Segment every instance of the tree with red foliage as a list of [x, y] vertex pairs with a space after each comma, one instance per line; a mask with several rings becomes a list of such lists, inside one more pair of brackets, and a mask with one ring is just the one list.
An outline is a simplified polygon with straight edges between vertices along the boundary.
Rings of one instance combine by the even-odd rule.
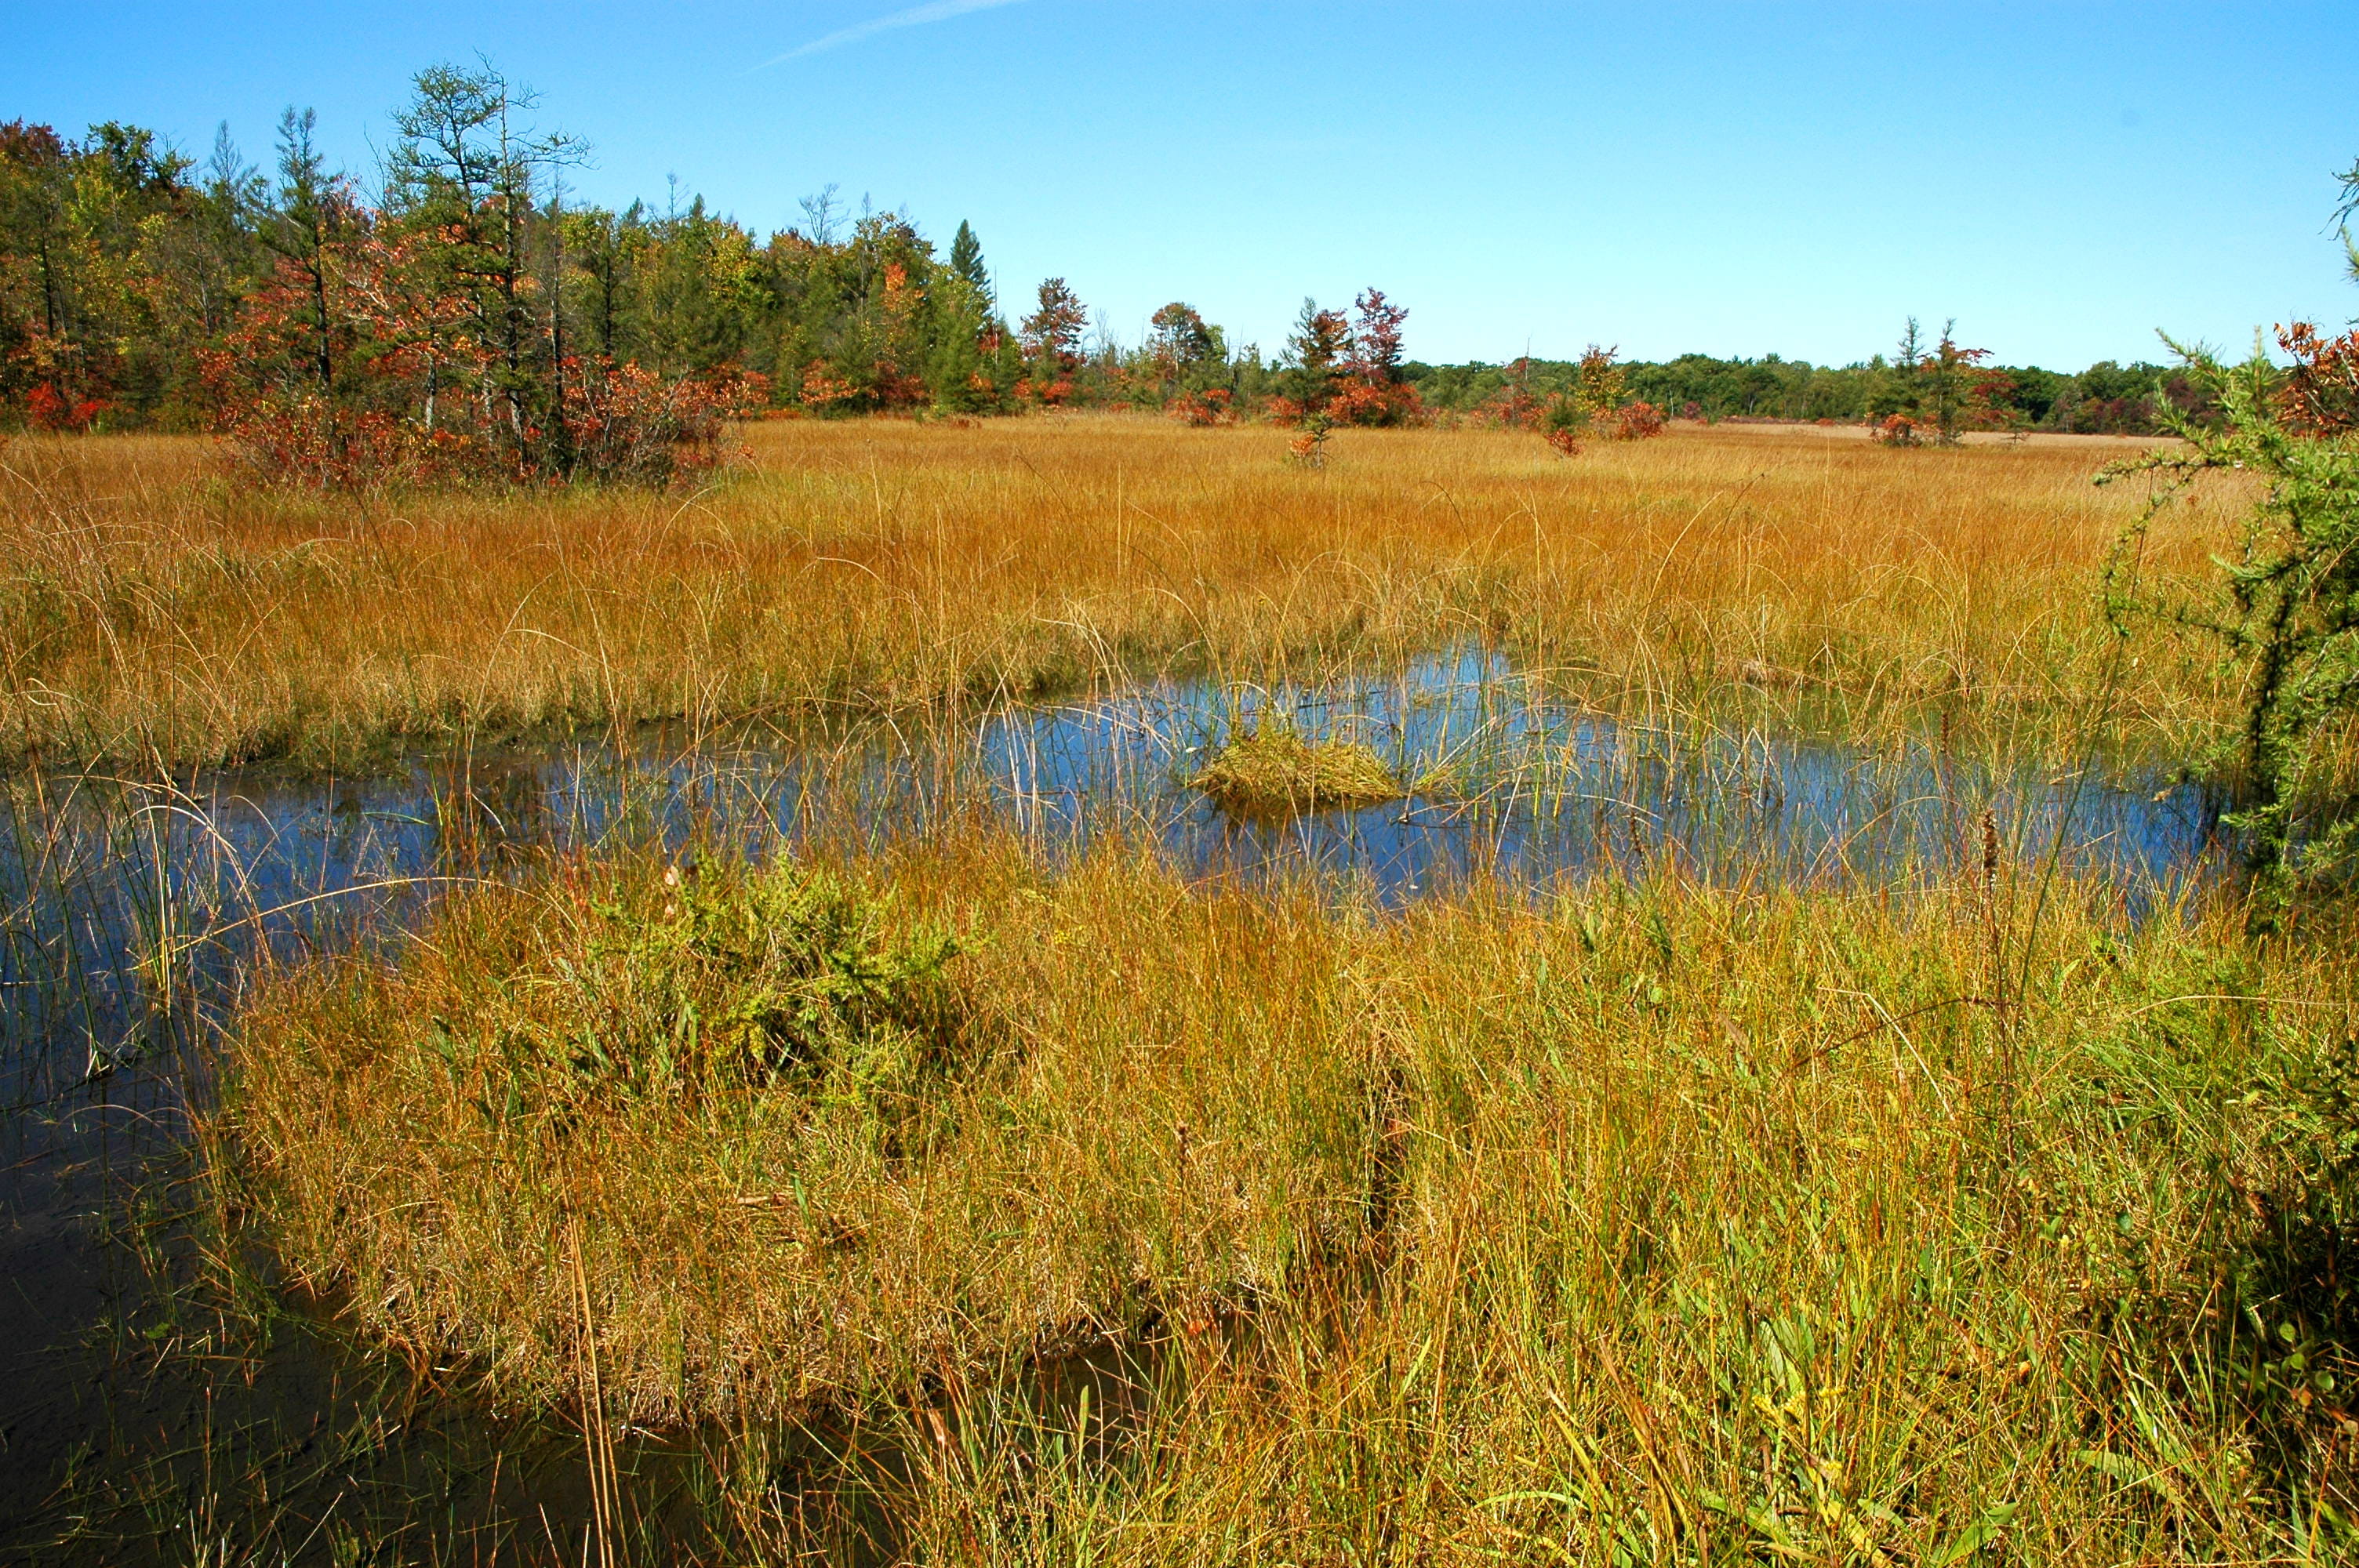
[[1542, 414], [1543, 401], [1530, 387], [1531, 360], [1527, 356], [1520, 356], [1504, 368], [1507, 383], [1477, 411], [1480, 416], [1511, 429], [1527, 428], [1538, 422]]
[[1992, 395], [1998, 390], [1995, 383], [1986, 386], [1978, 367], [1989, 355], [1989, 350], [1962, 348], [1954, 339], [1954, 320], [1946, 322], [1937, 344], [1929, 351], [1923, 346], [1917, 319], [1908, 319], [1896, 358], [1869, 404], [1867, 418], [1872, 438], [1884, 445], [1904, 447], [1927, 442], [1953, 446], [1971, 422], [1994, 416]]
[[712, 465], [723, 421], [746, 412], [766, 385], [723, 364], [669, 375], [602, 353], [584, 358], [568, 344], [561, 291], [563, 216], [554, 195], [544, 208], [534, 197], [538, 174], [564, 158], [572, 143], [518, 130], [512, 117], [530, 101], [493, 72], [437, 68], [419, 75], [417, 101], [397, 121], [404, 137], [391, 163], [392, 206], [372, 211], [324, 168], [312, 145], [312, 117], [290, 113], [281, 124], [280, 179], [267, 240], [277, 259], [220, 348], [203, 356], [219, 426], [268, 477], [331, 488], [450, 479], [551, 482], [578, 479], [658, 483]]
[[[1061, 277], [1052, 277], [1039, 285], [1036, 309], [1019, 322], [1016, 334], [1029, 365], [1033, 394], [1044, 402], [1060, 402], [1071, 390], [1071, 378], [1080, 363], [1082, 336], [1087, 325], [1087, 310], [1078, 296]], [[1049, 389], [1061, 386], [1053, 395]]]
[[1343, 349], [1343, 381], [1326, 405], [1326, 411], [1339, 424], [1387, 427], [1405, 422], [1422, 412], [1416, 390], [1405, 382], [1402, 367], [1401, 326], [1408, 309], [1388, 304], [1382, 291], [1370, 287], [1355, 298], [1356, 317]]
[[1360, 294], [1355, 300], [1357, 318], [1353, 327], [1346, 364], [1351, 374], [1372, 385], [1388, 385], [1402, 380], [1402, 326], [1408, 310], [1388, 304], [1383, 292], [1372, 287]]

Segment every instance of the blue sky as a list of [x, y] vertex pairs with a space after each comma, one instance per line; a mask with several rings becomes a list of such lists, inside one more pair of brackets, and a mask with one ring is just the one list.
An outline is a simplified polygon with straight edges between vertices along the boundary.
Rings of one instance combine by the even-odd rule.
[[5, 4], [0, 12], [0, 118], [145, 123], [201, 157], [219, 121], [258, 159], [283, 105], [316, 106], [327, 144], [353, 167], [368, 165], [415, 69], [480, 53], [542, 94], [541, 121], [588, 137], [596, 157], [576, 183], [593, 200], [663, 200], [669, 176], [762, 232], [797, 220], [799, 198], [827, 184], [910, 212], [940, 243], [971, 219], [1006, 298], [1060, 273], [1125, 341], [1172, 297], [1274, 351], [1306, 293], [1334, 305], [1372, 283], [1409, 307], [1408, 350], [1429, 361], [1570, 354], [1594, 340], [1645, 359], [1693, 351], [1844, 362], [1887, 348], [1910, 312], [2009, 361], [2061, 366], [2160, 354], [2156, 328], [2240, 349], [2255, 327], [2299, 316], [2340, 323], [2359, 309], [2325, 220], [2359, 146], [2359, 5], [1881, 5], [1159, 4], [1146, 0], [821, 0], [483, 5]]

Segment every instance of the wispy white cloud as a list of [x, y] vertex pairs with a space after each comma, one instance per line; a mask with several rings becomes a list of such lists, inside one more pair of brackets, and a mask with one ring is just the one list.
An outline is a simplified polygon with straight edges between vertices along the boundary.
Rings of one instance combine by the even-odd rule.
[[765, 61], [755, 70], [767, 69], [791, 60], [855, 43], [886, 31], [949, 20], [966, 14], [1016, 4], [1020, 0], [933, 0], [832, 32]]

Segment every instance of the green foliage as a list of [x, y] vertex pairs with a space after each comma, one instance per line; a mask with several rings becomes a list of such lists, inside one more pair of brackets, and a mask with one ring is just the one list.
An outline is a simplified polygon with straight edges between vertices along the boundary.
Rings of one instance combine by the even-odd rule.
[[987, 269], [984, 263], [980, 243], [968, 222], [962, 220], [953, 240], [949, 261], [949, 271], [970, 288], [984, 312], [988, 315], [994, 306], [993, 291]]
[[[2245, 802], [2231, 822], [2245, 830], [2262, 921], [2274, 920], [2301, 873], [2322, 874], [2345, 865], [2359, 837], [2359, 819], [2335, 774], [2335, 746], [2359, 708], [2359, 439], [2351, 433], [2299, 434], [2284, 423], [2277, 403], [2278, 373], [2257, 348], [2250, 360], [2230, 367], [2200, 348], [2180, 350], [2189, 375], [2217, 409], [2211, 421], [2179, 416], [2172, 425], [2185, 445], [2159, 449], [2108, 470], [2105, 479], [2152, 473], [2164, 481], [2150, 504], [2119, 539], [2107, 586], [2116, 624], [2133, 613], [2162, 617], [2215, 638], [2245, 684], [2244, 719], [2237, 742]], [[2157, 597], [2145, 591], [2136, 578], [2137, 560], [2152, 521], [2201, 475], [2241, 470], [2262, 486], [2233, 557], [2221, 557], [2215, 592], [2209, 598]]]
[[1590, 432], [1593, 423], [1592, 413], [1582, 399], [1574, 393], [1560, 393], [1550, 397], [1541, 406], [1538, 416], [1538, 428], [1551, 447], [1567, 457], [1577, 453], [1580, 440]]
[[[1679, 416], [1711, 420], [1763, 418], [1852, 422], [1864, 419], [1889, 387], [1894, 366], [1882, 355], [1846, 366], [1823, 366], [1771, 354], [1756, 359], [1723, 359], [1691, 353], [1666, 362], [1622, 362], [1627, 394]], [[1993, 406], [2007, 424], [2069, 432], [2149, 433], [2158, 428], [2167, 406], [2190, 406], [2195, 394], [2184, 376], [2156, 365], [2099, 362], [2074, 375], [2032, 367], [1984, 367], [1978, 373], [2006, 378]], [[1580, 374], [1577, 362], [1527, 359], [1501, 363], [1407, 364], [1404, 372], [1428, 406], [1448, 412], [1471, 415], [1497, 408], [1520, 395], [1537, 408], [1551, 395], [1574, 392]]]
[[1321, 410], [1332, 397], [1352, 343], [1349, 324], [1343, 311], [1321, 309], [1313, 298], [1304, 298], [1293, 334], [1289, 338], [1278, 381], [1280, 393], [1305, 412]]
[[608, 1017], [579, 1020], [562, 1053], [576, 1062], [594, 1061], [625, 1085], [674, 1080], [706, 1088], [724, 1082], [791, 1083], [824, 1100], [866, 1103], [908, 1093], [950, 1026], [945, 971], [961, 948], [948, 935], [928, 929], [895, 930], [889, 909], [832, 875], [787, 864], [757, 871], [727, 862], [710, 873], [669, 871], [660, 888], [622, 885], [593, 911], [603, 927], [588, 945], [590, 963], [605, 973], [576, 994], [620, 1000]]
[[[570, 472], [582, 404], [612, 406], [601, 365], [636, 366], [669, 384], [728, 382], [741, 372], [771, 378], [774, 400], [828, 415], [927, 406], [967, 413], [1004, 407], [1025, 370], [996, 312], [979, 241], [964, 223], [945, 263], [905, 213], [839, 211], [832, 189], [805, 202], [806, 224], [762, 237], [692, 196], [617, 211], [569, 205], [562, 176], [584, 151], [573, 137], [531, 125], [532, 95], [491, 70], [440, 65], [420, 72], [395, 120], [376, 209], [317, 150], [313, 114], [289, 110], [282, 124], [278, 179], [267, 189], [224, 138], [203, 174], [138, 127], [98, 125], [80, 143], [23, 122], [0, 126], [0, 418], [63, 426], [213, 423], [224, 395], [223, 366], [255, 369], [257, 342], [270, 340], [260, 376], [282, 400], [301, 385], [344, 423], [323, 441], [349, 447], [373, 415], [447, 435], [462, 397], [485, 410], [469, 438], [491, 443], [498, 462], [517, 470]], [[365, 392], [353, 378], [379, 365], [423, 377], [420, 411]], [[1078, 357], [1078, 318], [1058, 346]]]
[[43, 124], [0, 123], [0, 419], [26, 413], [40, 423], [190, 426], [202, 417], [195, 351], [229, 327], [238, 301], [265, 261], [257, 230], [259, 184], [224, 135], [203, 170], [147, 131], [109, 122], [75, 142]]

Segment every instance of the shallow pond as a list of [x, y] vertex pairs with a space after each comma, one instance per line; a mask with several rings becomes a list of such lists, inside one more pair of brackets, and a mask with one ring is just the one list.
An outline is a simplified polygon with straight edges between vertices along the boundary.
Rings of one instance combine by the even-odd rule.
[[[821, 832], [884, 840], [981, 818], [1016, 830], [1053, 859], [1110, 837], [1151, 844], [1190, 876], [1245, 881], [1318, 874], [1344, 892], [1394, 906], [1479, 876], [1542, 890], [1596, 877], [1672, 874], [1739, 887], [1905, 885], [1976, 873], [1989, 847], [2026, 867], [2067, 866], [2110, 881], [2129, 921], [2217, 864], [2216, 798], [2139, 769], [2011, 770], [1922, 738], [1871, 747], [1682, 723], [1632, 725], [1560, 704], [1493, 656], [1465, 650], [1379, 677], [1273, 688], [1169, 680], [1063, 704], [1000, 709], [915, 730], [883, 720], [797, 741], [683, 741], [669, 732], [418, 762], [391, 775], [346, 780], [229, 771], [163, 784], [89, 778], [21, 781], [10, 790], [12, 832], [1, 832], [0, 1091], [8, 1108], [0, 1274], [19, 1283], [0, 1308], [0, 1433], [6, 1444], [0, 1515], [49, 1518], [89, 1500], [62, 1479], [96, 1453], [178, 1486], [171, 1454], [211, 1455], [219, 1375], [171, 1361], [177, 1329], [137, 1373], [141, 1314], [161, 1298], [153, 1271], [103, 1240], [123, 1178], [136, 1185], [185, 1157], [183, 1107], [201, 1092], [206, 1050], [258, 942], [286, 952], [396, 932], [443, 887], [506, 872], [536, 851], [618, 842], [738, 843], [758, 851]], [[1363, 741], [1416, 790], [1385, 805], [1281, 817], [1223, 813], [1188, 783], [1227, 737], [1282, 714], [1308, 734]], [[301, 1452], [310, 1441], [288, 1422], [382, 1418], [338, 1390], [362, 1384], [332, 1354], [283, 1352], [279, 1370], [241, 1370], [255, 1453]], [[485, 1517], [516, 1507], [573, 1509], [526, 1466], [472, 1493]], [[455, 1452], [484, 1449], [474, 1426], [424, 1469], [448, 1493]], [[412, 1411], [404, 1432], [438, 1430]]]

